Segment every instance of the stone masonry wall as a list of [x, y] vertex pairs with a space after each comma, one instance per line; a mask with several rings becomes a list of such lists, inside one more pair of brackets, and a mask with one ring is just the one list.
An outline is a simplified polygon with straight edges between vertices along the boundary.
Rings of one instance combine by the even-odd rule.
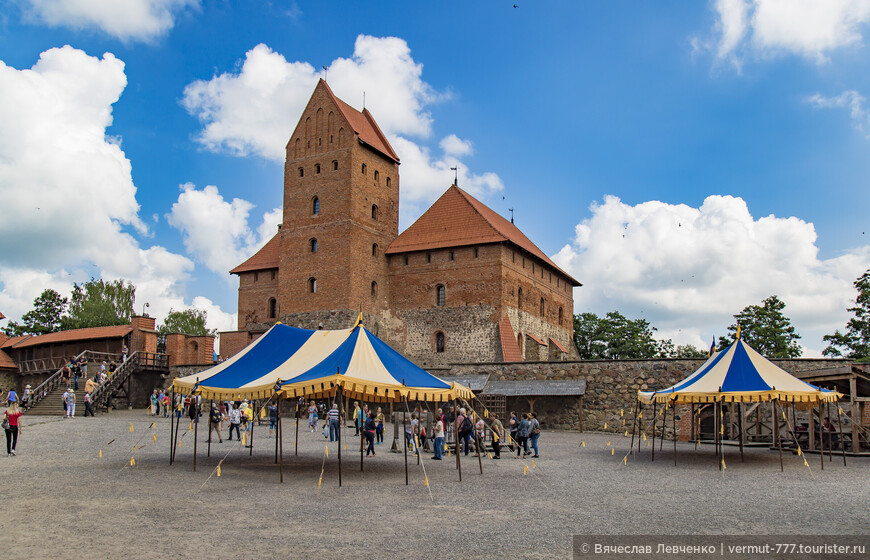
[[[587, 383], [586, 392], [583, 398], [583, 426], [585, 430], [601, 431], [607, 422], [607, 431], [616, 432], [623, 431], [620, 413], [624, 409], [626, 416], [632, 412], [638, 390], [649, 390], [667, 387], [683, 379], [698, 368], [705, 360], [693, 359], [666, 359], [662, 360], [606, 360], [584, 361], [469, 364], [451, 364], [450, 368], [434, 373], [447, 380], [456, 375], [490, 374], [492, 380], [552, 380], [585, 379]], [[537, 397], [534, 407], [543, 427], [550, 429], [580, 429], [580, 416], [574, 408], [576, 400], [563, 397]], [[809, 359], [771, 360], [777, 365], [800, 378], [800, 372], [842, 366], [848, 361], [840, 359]], [[529, 411], [526, 399], [520, 398], [513, 402], [519, 407], [518, 412]], [[554, 407], [553, 402], [563, 404]]]

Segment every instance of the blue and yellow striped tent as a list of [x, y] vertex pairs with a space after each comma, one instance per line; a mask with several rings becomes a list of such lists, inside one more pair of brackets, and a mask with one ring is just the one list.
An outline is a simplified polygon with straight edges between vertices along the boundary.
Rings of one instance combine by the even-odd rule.
[[764, 402], [776, 400], [792, 403], [805, 407], [838, 400], [842, 394], [809, 384], [790, 374], [761, 355], [742, 340], [738, 334], [738, 339], [725, 349], [710, 356], [701, 367], [684, 380], [670, 387], [656, 391], [638, 391], [638, 399], [643, 403], [661, 402], [674, 403], [747, 402]]
[[426, 372], [375, 336], [361, 324], [347, 330], [311, 330], [292, 327], [278, 323], [242, 351], [226, 361], [202, 372], [173, 380], [173, 389], [183, 394], [195, 392], [208, 399], [267, 399], [279, 390], [285, 398], [323, 398], [334, 395], [339, 387], [344, 396], [370, 402], [390, 402], [405, 399], [411, 400], [442, 401], [473, 398], [473, 392], [458, 383], [448, 383]]

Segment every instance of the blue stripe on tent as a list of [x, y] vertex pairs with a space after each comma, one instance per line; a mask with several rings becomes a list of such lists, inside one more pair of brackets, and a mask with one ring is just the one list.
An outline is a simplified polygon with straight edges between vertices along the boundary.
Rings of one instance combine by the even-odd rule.
[[702, 378], [726, 356], [730, 347], [721, 350], [705, 369], [696, 375], [693, 375], [680, 383], [671, 387], [666, 390], [657, 391], [657, 393], [662, 394], [679, 391], [692, 384], [693, 384]]
[[301, 346], [312, 336], [315, 331], [278, 324], [263, 335], [256, 345], [237, 361], [212, 377], [205, 377], [207, 370], [201, 378], [200, 385], [225, 389], [235, 389], [267, 374], [278, 367], [298, 351]]
[[761, 377], [742, 344], [738, 344], [736, 348], [721, 387], [721, 392], [765, 391], [772, 389]]
[[338, 371], [342, 374], [346, 373], [350, 362], [353, 356], [354, 351], [359, 334], [359, 329], [355, 329], [345, 341], [328, 356], [319, 363], [300, 375], [283, 381], [282, 384], [310, 381], [333, 375]]
[[396, 380], [397, 384], [401, 384], [404, 380], [405, 385], [413, 387], [444, 389], [449, 389], [450, 385], [433, 376], [403, 356], [384, 342], [366, 330], [369, 340], [375, 352], [387, 370]]

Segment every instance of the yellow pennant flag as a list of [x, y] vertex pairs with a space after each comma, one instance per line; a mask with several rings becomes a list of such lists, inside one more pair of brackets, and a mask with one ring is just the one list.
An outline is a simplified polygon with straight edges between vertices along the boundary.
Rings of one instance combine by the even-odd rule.
[[842, 415], [843, 413], [844, 415], [844, 413], [841, 407], [838, 406], [838, 413]]
[[797, 450], [797, 455], [800, 456], [801, 456], [802, 452], [801, 453], [801, 449], [799, 446]]
[[527, 475], [528, 474], [529, 470], [528, 466], [524, 466], [523, 475]]
[[484, 409], [484, 418], [489, 418], [489, 414], [488, 409]]
[[806, 459], [804, 459], [804, 462], [805, 466], [809, 468], [809, 467], [808, 463]]
[[102, 458], [102, 450], [99, 450], [99, 458]]
[[132, 422], [129, 427], [130, 434], [134, 432], [134, 428]]
[[318, 483], [318, 489], [322, 488], [321, 487], [322, 481], [322, 474], [319, 478]]
[[626, 430], [624, 434], [624, 437], [628, 437], [629, 436], [629, 432]]
[[155, 432], [152, 436], [153, 443], [154, 442], [156, 442], [157, 438], [156, 439], [156, 434]]
[[532, 469], [536, 468], [536, 465], [534, 459], [531, 464]]
[[263, 419], [266, 417], [266, 413], [267, 411], [266, 407], [262, 407], [260, 413], [260, 418]]
[[612, 444], [610, 443], [612, 442], [608, 441], [607, 440], [606, 447], [608, 447]]
[[220, 477], [221, 475], [221, 468], [219, 464], [216, 469], [216, 476]]
[[620, 414], [621, 417], [625, 416], [624, 415], [624, 409], [621, 409]]
[[608, 426], [606, 422], [605, 421], [603, 429], [607, 429]]
[[246, 434], [244, 431], [242, 434], [241, 445], [244, 446], [246, 445]]
[[720, 434], [724, 435], [724, 426], [721, 426], [720, 429]]
[[644, 432], [642, 435], [643, 441], [646, 441], [647, 439], [647, 438]]
[[191, 421], [189, 425], [188, 431], [192, 431], [193, 429], [193, 421]]
[[726, 470], [726, 465], [724, 459], [722, 461], [722, 467], [723, 471]]
[[344, 445], [344, 449], [347, 450], [348, 448], [347, 449], [347, 445], [346, 442]]
[[624, 418], [622, 421], [622, 426], [625, 426], [626, 424], [626, 422]]
[[627, 464], [627, 455], [625, 455], [623, 461], [626, 466]]
[[585, 441], [581, 441], [581, 445], [579, 446], [584, 447], [585, 447]]
[[133, 466], [135, 466], [135, 458], [133, 457], [131, 457], [130, 464], [131, 468]]
[[643, 418], [642, 413], [639, 413], [638, 418], [642, 418], [642, 416]]
[[650, 442], [647, 442], [647, 447], [650, 447], [651, 446]]
[[325, 455], [327, 459], [328, 457], [328, 446], [325, 446]]
[[449, 448], [447, 450], [447, 456], [451, 456], [451, 452]]
[[613, 448], [611, 448], [611, 455], [614, 455], [615, 453], [615, 449]]
[[424, 486], [428, 487], [429, 486], [428, 477], [425, 477], [424, 480]]

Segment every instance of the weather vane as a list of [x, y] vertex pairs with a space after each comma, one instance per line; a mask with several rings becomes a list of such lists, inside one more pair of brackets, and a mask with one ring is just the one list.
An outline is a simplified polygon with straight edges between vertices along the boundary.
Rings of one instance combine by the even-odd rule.
[[451, 167], [450, 169], [454, 171], [454, 182], [453, 184], [458, 187], [458, 167]]

